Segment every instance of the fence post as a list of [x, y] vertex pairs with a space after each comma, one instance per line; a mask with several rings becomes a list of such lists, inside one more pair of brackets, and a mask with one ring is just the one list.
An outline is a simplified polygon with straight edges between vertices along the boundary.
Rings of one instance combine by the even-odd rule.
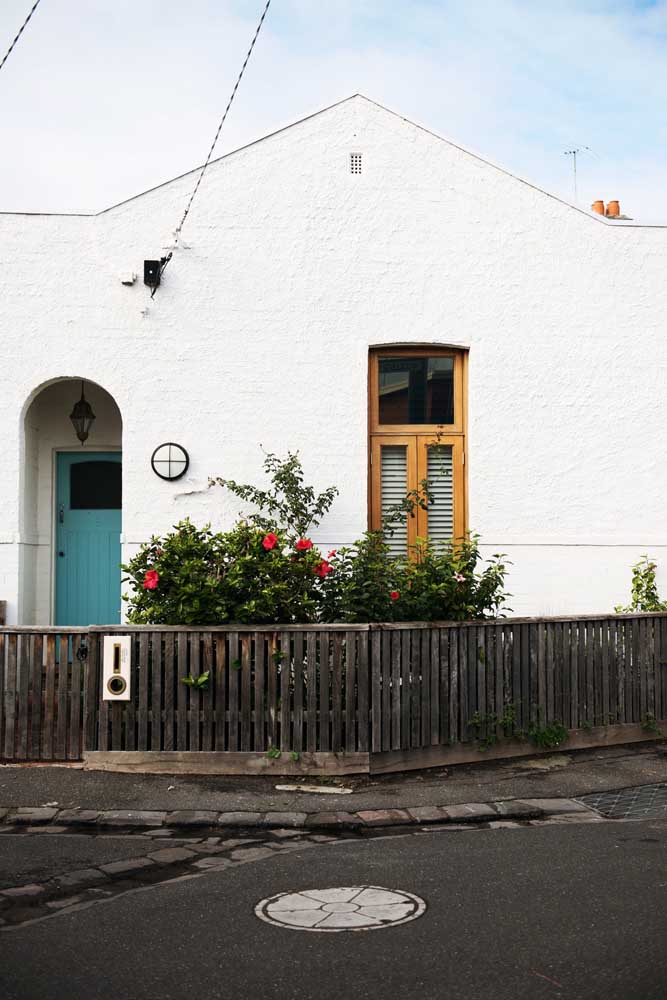
[[83, 697], [83, 729], [82, 752], [98, 750], [99, 675], [100, 663], [99, 651], [100, 635], [91, 631], [84, 637], [89, 652], [85, 661], [84, 672], [85, 679]]
[[[371, 626], [367, 626], [366, 630], [358, 632], [357, 685], [357, 740], [356, 751], [369, 751], [371, 744], [371, 720], [370, 703], [371, 671], [369, 667], [369, 635], [371, 631]], [[349, 748], [355, 750], [354, 746]]]
[[[370, 701], [369, 721], [371, 728], [371, 736], [370, 749], [374, 752], [382, 751], [382, 708], [381, 685], [382, 657], [381, 645], [382, 639], [381, 625], [371, 625], [370, 630], [371, 658]], [[359, 676], [359, 684], [361, 685], [363, 677]]]

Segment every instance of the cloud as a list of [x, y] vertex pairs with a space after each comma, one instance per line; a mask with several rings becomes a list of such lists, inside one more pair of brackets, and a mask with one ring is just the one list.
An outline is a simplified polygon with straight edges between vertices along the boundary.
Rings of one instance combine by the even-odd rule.
[[[667, 221], [667, 207], [662, 205], [662, 176], [667, 158], [667, 117], [663, 109], [667, 80], [667, 4], [609, 0], [493, 0], [424, 0], [420, 2], [275, 0], [216, 153], [227, 151], [358, 90], [559, 195], [572, 199], [572, 163], [563, 150], [585, 144], [596, 153], [578, 157], [580, 203], [617, 198], [628, 213], [644, 221]], [[262, 0], [191, 0], [187, 6], [173, 2], [115, 0], [52, 0], [38, 11], [0, 77], [0, 133], [4, 138], [0, 169], [0, 207], [6, 210], [95, 211], [190, 168], [203, 160], [257, 20]], [[6, 0], [0, 12], [0, 38], [11, 38], [25, 14], [25, 0]]]

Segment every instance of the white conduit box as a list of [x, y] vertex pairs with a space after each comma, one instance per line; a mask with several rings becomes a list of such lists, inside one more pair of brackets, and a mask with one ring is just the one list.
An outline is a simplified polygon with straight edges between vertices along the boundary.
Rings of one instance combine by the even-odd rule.
[[113, 635], [104, 637], [103, 650], [103, 701], [127, 701], [131, 699], [131, 636], [121, 636]]

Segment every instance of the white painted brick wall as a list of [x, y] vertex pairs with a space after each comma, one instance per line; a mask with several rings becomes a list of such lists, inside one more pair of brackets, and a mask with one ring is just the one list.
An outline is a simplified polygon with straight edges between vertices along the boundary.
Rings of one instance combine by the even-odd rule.
[[[257, 480], [261, 463], [260, 445], [279, 452], [300, 448], [308, 475], [319, 488], [335, 481], [342, 494], [318, 536], [324, 545], [350, 543], [367, 527], [367, 354], [369, 345], [404, 342], [446, 343], [470, 347], [468, 470], [471, 528], [481, 534], [487, 552], [506, 551], [514, 563], [509, 583], [517, 613], [606, 611], [628, 595], [631, 563], [647, 550], [662, 563], [663, 588], [667, 591], [667, 545], [663, 500], [667, 438], [664, 395], [667, 229], [609, 223], [574, 209], [358, 96], [235, 153], [210, 168], [161, 289], [152, 301], [142, 281], [125, 288], [118, 275], [166, 252], [195, 178], [187, 175], [94, 217], [0, 215], [0, 321], [4, 350], [0, 379], [0, 410], [5, 468], [0, 484], [0, 596], [8, 598], [11, 619], [46, 616], [50, 601], [49, 560], [24, 556], [24, 576], [37, 575], [35, 595], [19, 610], [19, 546], [30, 541], [37, 514], [22, 510], [23, 413], [39, 385], [61, 377], [82, 377], [103, 386], [116, 400], [123, 418], [125, 558], [153, 532], [163, 532], [186, 513], [198, 522], [229, 523], [239, 504], [205, 485], [210, 474]], [[171, 485], [156, 478], [149, 466], [150, 453], [163, 440], [178, 440], [191, 454], [187, 478]], [[363, 152], [363, 174], [349, 174], [349, 152]], [[28, 447], [28, 465], [34, 463], [35, 443]], [[42, 512], [49, 495], [40, 490]]]

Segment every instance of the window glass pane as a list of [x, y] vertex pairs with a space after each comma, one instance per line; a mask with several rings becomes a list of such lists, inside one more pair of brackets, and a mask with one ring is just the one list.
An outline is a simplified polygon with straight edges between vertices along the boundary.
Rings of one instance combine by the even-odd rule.
[[450, 542], [454, 535], [454, 504], [452, 446], [440, 445], [428, 448], [427, 463], [427, 476], [431, 501], [428, 506], [428, 538], [435, 542]]
[[121, 462], [87, 461], [71, 465], [70, 473], [70, 506], [72, 510], [121, 509]]
[[[381, 509], [383, 524], [386, 516], [399, 504], [405, 499], [407, 491], [407, 447], [403, 445], [392, 445], [381, 447]], [[389, 547], [391, 554], [395, 556], [405, 556], [407, 552], [407, 514], [398, 525], [392, 525], [392, 531], [385, 532], [385, 541]]]
[[386, 358], [379, 358], [379, 424], [454, 424], [454, 359], [450, 357], [408, 357]]

